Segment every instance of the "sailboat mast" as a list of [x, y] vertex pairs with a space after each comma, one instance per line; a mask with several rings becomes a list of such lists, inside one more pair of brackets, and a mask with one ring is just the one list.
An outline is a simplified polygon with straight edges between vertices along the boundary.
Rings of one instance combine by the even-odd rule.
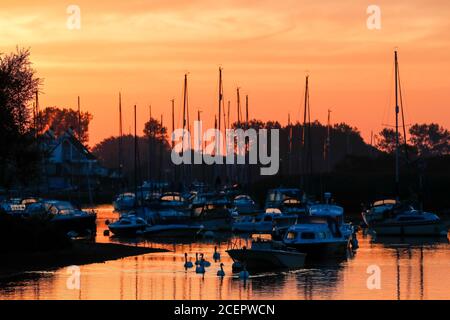
[[119, 174], [121, 177], [122, 173], [122, 165], [123, 167], [122, 160], [123, 162], [122, 153], [122, 139], [123, 135], [122, 120], [122, 111], [121, 98], [121, 94], [119, 91]]
[[395, 132], [396, 136], [395, 137], [396, 141], [395, 158], [395, 189], [397, 199], [399, 196], [399, 116], [398, 93], [398, 62], [397, 51], [394, 52], [395, 66], [395, 117], [396, 115], [395, 123], [396, 121], [395, 128], [396, 126]]
[[238, 86], [237, 89], [237, 113], [238, 123], [239, 127], [241, 123], [241, 116], [240, 99], [240, 90]]
[[138, 150], [137, 135], [137, 124], [136, 109], [136, 105], [134, 105], [134, 182], [135, 200], [135, 204], [137, 207], [137, 200], [138, 202], [137, 196], [138, 198], [137, 187], [137, 154]]
[[[172, 134], [175, 130], [175, 126], [174, 115], [174, 111], [175, 107], [174, 106], [175, 101], [173, 98], [171, 101], [172, 113], [171, 111], [172, 119]], [[174, 142], [172, 139], [172, 150], [174, 147]]]
[[248, 95], [246, 95], [246, 127], [248, 127], [249, 115], [249, 102]]
[[81, 111], [80, 100], [80, 96], [78, 96], [77, 105], [78, 103], [78, 138], [80, 141], [81, 143]]
[[[219, 102], [218, 111], [218, 130], [221, 131], [221, 121], [222, 107], [223, 103], [222, 102], [223, 97], [223, 93], [222, 74], [222, 69], [223, 68], [219, 67], [219, 93], [218, 100], [219, 98], [218, 104]], [[225, 126], [225, 123], [224, 124]]]

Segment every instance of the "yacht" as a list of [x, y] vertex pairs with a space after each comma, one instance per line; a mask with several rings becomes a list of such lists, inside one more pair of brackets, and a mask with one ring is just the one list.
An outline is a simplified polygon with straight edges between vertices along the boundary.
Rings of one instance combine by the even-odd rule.
[[283, 202], [288, 199], [295, 199], [300, 200], [302, 196], [300, 189], [296, 188], [278, 188], [274, 189], [270, 189], [267, 194], [265, 204], [265, 209], [274, 208], [278, 208], [279, 210], [283, 206]]
[[[437, 215], [432, 213], [414, 209], [412, 205], [391, 200], [373, 203], [372, 207], [362, 213], [365, 223], [379, 235], [388, 235], [392, 236], [396, 235], [405, 236], [411, 235], [424, 236], [447, 236], [447, 229], [443, 223]], [[401, 88], [399, 80], [398, 55], [397, 51], [394, 52], [395, 84], [395, 106], [393, 106], [395, 111], [395, 191], [396, 199], [399, 199], [400, 189], [400, 152], [399, 117], [400, 109], [403, 115], [403, 107], [401, 97]], [[403, 128], [405, 131], [405, 124], [403, 120]]]
[[258, 211], [258, 207], [255, 202], [249, 195], [244, 194], [240, 194], [233, 198], [232, 205], [238, 216], [239, 215], [247, 215], [256, 213]]
[[134, 193], [133, 193], [127, 192], [129, 193], [123, 193], [118, 195], [113, 202], [113, 206], [115, 210], [116, 211], [120, 212], [124, 211], [131, 210], [136, 207], [136, 197]]
[[144, 231], [147, 226], [147, 222], [142, 218], [138, 217], [134, 215], [121, 215], [120, 219], [108, 225], [109, 230], [116, 236], [132, 236], [136, 235], [138, 231]]
[[343, 235], [336, 220], [330, 217], [304, 217], [294, 225], [289, 227], [283, 239], [283, 243], [287, 246], [307, 254], [309, 258], [318, 258], [323, 259], [341, 257], [346, 257], [348, 247], [350, 240]]
[[275, 225], [281, 227], [288, 226], [294, 224], [297, 218], [297, 215], [289, 214], [283, 214], [280, 210], [276, 209], [268, 209], [265, 213], [252, 216], [244, 216], [235, 218], [232, 229], [233, 232], [252, 233], [263, 233], [268, 234], [272, 233]]
[[377, 235], [396, 236], [394, 235], [407, 236], [447, 236], [447, 228], [437, 215], [432, 213], [414, 209], [412, 205], [406, 203], [402, 203], [394, 200], [383, 200], [372, 203], [374, 204], [362, 213], [363, 220]]
[[29, 204], [25, 212], [25, 216], [35, 216], [37, 215], [50, 217], [50, 221], [56, 225], [60, 229], [67, 233], [70, 232], [75, 232], [78, 234], [95, 234], [96, 230], [96, 215], [95, 211], [88, 212], [74, 207], [70, 202], [55, 200], [42, 200], [42, 201]]
[[231, 231], [233, 222], [232, 210], [231, 205], [228, 199], [222, 195], [218, 194], [198, 197], [192, 201], [191, 216], [191, 223], [203, 224], [205, 231]]

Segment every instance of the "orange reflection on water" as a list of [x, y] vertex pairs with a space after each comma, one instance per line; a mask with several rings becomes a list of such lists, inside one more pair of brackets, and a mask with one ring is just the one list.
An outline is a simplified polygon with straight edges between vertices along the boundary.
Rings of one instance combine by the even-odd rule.
[[[293, 271], [254, 274], [245, 282], [232, 273], [231, 266], [232, 262], [225, 251], [227, 247], [227, 237], [218, 242], [212, 240], [192, 243], [174, 244], [151, 242], [139, 242], [138, 245], [168, 248], [171, 252], [149, 254], [89, 265], [81, 266], [80, 290], [69, 290], [66, 285], [68, 276], [66, 267], [55, 271], [29, 274], [22, 280], [2, 284], [0, 288], [0, 299], [165, 299], [169, 300], [202, 299], [235, 299], [239, 300], [252, 299], [450, 299], [450, 278], [447, 273], [450, 268], [450, 248], [447, 240], [410, 239], [406, 240], [394, 239], [375, 240], [370, 236], [359, 235], [360, 247], [355, 255], [346, 261], [320, 264]], [[191, 259], [195, 261], [195, 252], [203, 252], [211, 264], [205, 275], [196, 274], [194, 269], [184, 270], [184, 252], [188, 252]], [[381, 270], [381, 289], [368, 289], [366, 283], [368, 276], [367, 269], [368, 265], [378, 265]], [[105, 219], [113, 217], [110, 207], [99, 211], [99, 229], [97, 241], [119, 241], [103, 235]], [[215, 245], [218, 246], [226, 275], [223, 279], [215, 276], [220, 264], [211, 260]]]

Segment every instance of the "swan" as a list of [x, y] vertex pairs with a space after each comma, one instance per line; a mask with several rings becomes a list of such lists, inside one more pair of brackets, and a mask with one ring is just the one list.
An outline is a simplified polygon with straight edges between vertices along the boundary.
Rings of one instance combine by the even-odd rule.
[[188, 254], [186, 253], [183, 255], [185, 256], [185, 260], [184, 267], [187, 268], [191, 268], [193, 267], [193, 263], [192, 262], [187, 260], [188, 258]]
[[202, 265], [205, 267], [210, 267], [211, 265], [212, 264], [208, 261], [204, 259], [204, 255], [203, 252], [200, 256], [201, 258], [200, 260]]
[[225, 275], [225, 273], [223, 269], [224, 264], [222, 262], [220, 265], [220, 270], [217, 271], [217, 276], [222, 277], [226, 276]]
[[196, 255], [196, 258], [195, 265], [199, 265], [200, 264], [200, 260], [198, 258], [198, 253], [194, 254]]
[[204, 268], [203, 264], [199, 263], [201, 264], [197, 265], [195, 272], [199, 274], [204, 274], [205, 272], [205, 266]]
[[213, 258], [215, 261], [220, 260], [220, 254], [221, 253], [217, 252], [217, 246], [215, 246], [214, 251]]

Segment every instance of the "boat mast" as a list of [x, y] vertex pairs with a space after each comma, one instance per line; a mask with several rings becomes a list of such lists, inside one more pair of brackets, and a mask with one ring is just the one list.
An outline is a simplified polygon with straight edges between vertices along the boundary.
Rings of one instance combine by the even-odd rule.
[[395, 65], [395, 118], [396, 116], [395, 123], [395, 134], [396, 134], [395, 138], [396, 142], [395, 157], [395, 191], [397, 199], [398, 201], [399, 195], [399, 117], [398, 94], [398, 61], [397, 52], [396, 49], [394, 53]]
[[136, 110], [136, 105], [134, 105], [134, 182], [135, 202], [135, 207], [137, 207], [138, 202], [137, 183], [137, 154], [138, 150], [137, 133], [137, 126], [136, 121], [137, 123]]
[[152, 130], [151, 124], [152, 116], [152, 108], [150, 104], [149, 107], [149, 125], [148, 142], [148, 158], [147, 171], [147, 175], [149, 182], [152, 180], [151, 164], [151, 160], [150, 162], [151, 157], [154, 152], [153, 147], [153, 142], [154, 133]]
[[122, 160], [123, 162], [122, 147], [123, 132], [122, 123], [122, 113], [121, 96], [121, 92], [119, 92], [119, 176], [122, 177], [122, 167], [123, 165]]
[[80, 141], [81, 143], [81, 113], [80, 100], [80, 96], [78, 96], [77, 105], [78, 103], [78, 138]]
[[[311, 129], [310, 118], [309, 95], [309, 75], [306, 75], [305, 80], [305, 85], [304, 108], [303, 126], [302, 135], [302, 142], [303, 152], [302, 156], [303, 174], [303, 188], [306, 189], [307, 185], [307, 176], [310, 170], [312, 171], [311, 138]], [[308, 134], [305, 132], [308, 131]], [[305, 140], [308, 139], [308, 141]]]
[[[174, 133], [175, 129], [174, 111], [175, 109], [175, 100], [173, 99], [171, 99], [171, 111], [172, 129], [172, 134]], [[173, 168], [173, 174], [172, 178], [173, 183], [176, 183], [177, 177], [176, 171], [177, 169], [176, 164], [175, 166], [172, 162]], [[174, 149], [174, 142], [172, 138], [171, 144], [172, 152]]]
[[331, 111], [329, 108], [328, 112], [327, 127], [327, 134], [326, 147], [326, 151], [325, 156], [326, 154], [326, 161], [327, 171], [329, 174], [331, 169], [330, 162], [330, 157], [331, 139], [331, 124], [330, 119]]

